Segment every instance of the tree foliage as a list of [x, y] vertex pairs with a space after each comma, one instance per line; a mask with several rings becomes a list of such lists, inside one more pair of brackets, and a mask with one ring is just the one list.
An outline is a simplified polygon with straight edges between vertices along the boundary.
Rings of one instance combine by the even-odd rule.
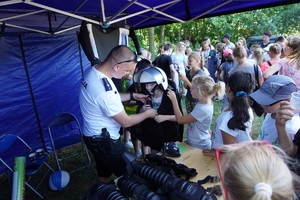
[[[253, 36], [262, 35], [264, 31], [268, 30], [272, 31], [273, 35], [282, 35], [286, 36], [293, 35], [300, 35], [299, 23], [300, 19], [300, 3], [294, 4], [282, 6], [256, 10], [209, 18], [200, 19], [186, 23], [177, 23], [154, 27], [154, 42], [153, 46], [157, 49], [161, 42], [169, 42], [175, 45], [180, 41], [186, 40], [190, 40], [192, 48], [197, 48], [200, 46], [202, 38], [206, 36], [210, 37], [213, 44], [217, 41], [222, 39], [221, 36], [226, 33], [229, 33], [232, 37], [231, 41], [236, 42], [239, 37], [243, 37], [247, 39], [248, 37]], [[149, 40], [148, 29], [141, 29], [136, 31], [141, 47], [149, 50]], [[163, 29], [164, 33], [161, 33]]]

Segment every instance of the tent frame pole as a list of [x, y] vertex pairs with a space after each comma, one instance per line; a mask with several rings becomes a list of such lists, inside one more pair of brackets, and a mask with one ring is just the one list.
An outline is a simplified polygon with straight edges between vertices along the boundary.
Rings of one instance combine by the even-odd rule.
[[128, 8], [136, 2], [138, 0], [131, 0], [131, 1], [118, 11], [111, 17], [107, 20], [105, 22], [105, 18], [103, 21], [104, 21], [104, 25], [108, 24], [109, 23], [114, 19], [120, 14], [122, 13]]
[[0, 6], [4, 6], [18, 3], [22, 3], [22, 1], [18, 0], [7, 0], [9, 1], [0, 2]]
[[21, 29], [32, 31], [46, 34], [52, 34], [48, 32], [47, 32], [34, 29], [24, 27], [11, 24], [5, 23], [0, 22], [1, 25], [4, 24], [7, 26], [8, 26]]
[[37, 14], [43, 12], [45, 12], [45, 10], [38, 10], [40, 11], [36, 11], [23, 14], [18, 15], [5, 18], [0, 19], [0, 22], [3, 21], [9, 20], [21, 17], [32, 15]]
[[152, 10], [152, 8], [151, 8], [144, 10], [131, 15], [128, 15], [124, 17], [120, 18], [119, 18], [116, 20], [114, 20], [110, 21], [110, 24], [116, 23], [117, 22], [122, 21], [126, 19], [131, 18], [131, 17], [139, 15], [143, 13], [148, 12]]
[[[84, 0], [72, 13], [73, 14], [77, 12], [87, 1], [88, 0]], [[70, 17], [69, 15], [55, 30], [54, 32], [58, 32], [57, 31]]]
[[74, 26], [60, 31], [55, 32], [52, 34], [58, 34], [74, 29], [78, 28], [82, 25], [76, 25], [78, 26]]
[[94, 20], [84, 17], [79, 16], [74, 14], [57, 9], [47, 6], [37, 3], [30, 1], [32, 0], [27, 0], [25, 1], [24, 2], [24, 3], [37, 7], [41, 8], [55, 12], [65, 15], [76, 18], [82, 20], [90, 22], [95, 24], [102, 25], [102, 22], [101, 22]]
[[211, 12], [229, 3], [233, 1], [234, 0], [229, 0], [225, 2], [207, 11], [189, 20], [186, 22], [190, 22], [199, 18], [204, 15], [206, 15], [206, 14]]
[[[138, 23], [137, 23], [132, 27], [138, 26], [138, 25], [143, 23], [150, 19], [155, 18], [156, 18], [155, 16], [159, 14], [157, 13], [156, 13], [152, 15], [151, 16], [146, 18], [146, 19], [143, 20]], [[170, 4], [170, 5], [161, 10], [162, 11], [163, 11], [173, 6], [175, 4]], [[158, 18], [157, 16], [157, 19], [161, 19], [162, 18]], [[165, 19], [164, 17], [163, 19]]]
[[100, 7], [101, 11], [102, 17], [104, 25], [106, 22], [105, 9], [105, 8], [103, 0], [100, 0], [100, 4], [101, 8]]
[[163, 7], [170, 4], [174, 5], [175, 4], [181, 1], [182, 0], [175, 0], [164, 4], [158, 5], [160, 6], [156, 6], [152, 8], [150, 8], [150, 7], [140, 3], [136, 2], [134, 3], [142, 7], [147, 8], [149, 9], [149, 7], [152, 11], [165, 16], [174, 20], [181, 23], [186, 23], [186, 21], [180, 19], [172, 16], [163, 12], [162, 12], [158, 10], [157, 9], [161, 7]]

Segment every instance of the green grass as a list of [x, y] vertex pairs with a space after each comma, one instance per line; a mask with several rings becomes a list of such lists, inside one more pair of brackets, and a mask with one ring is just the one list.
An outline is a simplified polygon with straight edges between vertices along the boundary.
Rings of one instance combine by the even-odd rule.
[[[54, 200], [73, 200], [80, 199], [78, 198], [85, 195], [85, 194], [97, 180], [97, 173], [95, 169], [95, 164], [92, 154], [91, 157], [92, 162], [90, 166], [84, 169], [75, 172], [70, 174], [71, 179], [68, 187], [61, 191], [53, 191], [48, 187], [49, 174], [46, 178], [40, 187], [38, 191], [47, 199]], [[0, 177], [0, 199], [11, 199], [11, 192], [6, 175], [2, 174]], [[256, 139], [260, 129], [264, 117], [255, 117], [253, 128], [253, 134], [252, 138]], [[66, 164], [63, 169], [67, 171], [70, 170], [84, 162], [84, 158], [77, 158], [72, 159], [70, 163], [69, 161], [67, 166]], [[214, 122], [221, 112], [220, 108], [222, 103], [221, 101], [214, 101], [214, 108], [213, 121], [211, 127], [212, 131], [214, 127]], [[25, 190], [26, 194], [25, 199], [33, 200], [40, 199], [37, 195], [32, 192], [27, 186]], [[45, 168], [42, 168], [40, 173], [35, 174], [30, 182], [34, 185], [38, 179], [42, 177], [44, 172], [45, 172]], [[56, 171], [56, 165], [52, 155], [47, 161]], [[182, 105], [184, 114], [186, 114], [185, 107], [185, 99], [183, 96], [182, 101]], [[71, 151], [75, 148], [70, 148], [63, 153]]]

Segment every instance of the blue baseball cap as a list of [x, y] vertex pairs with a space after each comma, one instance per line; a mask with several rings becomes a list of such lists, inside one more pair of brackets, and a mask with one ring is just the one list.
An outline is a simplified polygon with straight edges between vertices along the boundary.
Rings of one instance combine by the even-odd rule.
[[230, 34], [226, 33], [228, 34], [224, 34], [222, 37], [222, 38], [226, 38], [230, 39], [231, 35], [230, 37]]
[[269, 105], [282, 100], [286, 100], [291, 99], [291, 95], [292, 93], [297, 91], [297, 87], [294, 81], [289, 77], [282, 75], [273, 75], [268, 78], [262, 85], [258, 90], [251, 94], [250, 95], [258, 104], [263, 105]]

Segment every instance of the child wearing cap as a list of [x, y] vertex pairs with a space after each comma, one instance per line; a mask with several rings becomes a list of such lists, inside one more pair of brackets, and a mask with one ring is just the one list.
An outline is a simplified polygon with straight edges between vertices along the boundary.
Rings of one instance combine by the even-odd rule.
[[[262, 85], [260, 89], [250, 95], [254, 100], [262, 106], [267, 114], [263, 123], [261, 129], [258, 139], [269, 142], [270, 144], [277, 145], [279, 144], [278, 139], [278, 134], [275, 123], [276, 113], [280, 106], [280, 101], [289, 101], [291, 97], [292, 92], [296, 92], [297, 88], [293, 80], [287, 76], [281, 75], [270, 76]], [[300, 127], [300, 119], [298, 115], [289, 120], [286, 124], [288, 134], [291, 139], [293, 139], [295, 134]]]
[[235, 46], [230, 40], [230, 36], [231, 38], [230, 34], [226, 33], [228, 34], [225, 34], [222, 36], [222, 40], [225, 44], [225, 49], [231, 49], [235, 48]]

